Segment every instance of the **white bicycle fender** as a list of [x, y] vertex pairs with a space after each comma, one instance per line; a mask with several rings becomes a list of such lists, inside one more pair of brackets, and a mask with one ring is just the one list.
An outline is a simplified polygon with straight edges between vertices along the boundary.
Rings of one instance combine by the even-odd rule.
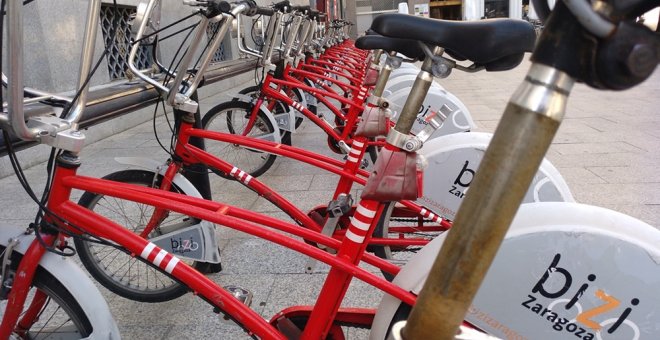
[[[65, 286], [69, 292], [81, 306], [93, 327], [93, 332], [87, 339], [121, 339], [120, 333], [116, 323], [105, 300], [97, 288], [85, 272], [70, 259], [47, 252], [46, 251], [39, 264]], [[34, 235], [24, 235], [25, 228], [17, 225], [2, 225], [0, 228], [0, 239], [3, 245], [7, 245], [6, 241], [13, 237], [20, 240], [15, 249], [19, 253], [24, 254], [34, 239]]]
[[[281, 138], [280, 129], [290, 131], [286, 129], [291, 127], [286, 125], [282, 126], [278, 124], [273, 114], [266, 106], [264, 102], [261, 106], [261, 108], [267, 116], [273, 127], [279, 127], [273, 132], [274, 138], [274, 142], [279, 143], [281, 142]], [[241, 94], [237, 94], [232, 97], [248, 103], [253, 103], [255, 99], [247, 95]], [[294, 122], [288, 124], [294, 126], [295, 126], [295, 114], [290, 112], [288, 113], [289, 122]]]
[[[567, 337], [573, 338], [568, 323], [589, 332], [594, 331], [577, 321], [563, 308], [553, 308], [556, 304], [568, 302], [571, 297], [585, 306], [574, 305], [580, 313], [603, 304], [593, 293], [599, 289], [620, 300], [621, 307], [596, 319], [602, 327], [619, 322], [625, 330], [624, 338], [657, 338], [657, 307], [660, 299], [653, 288], [660, 280], [660, 232], [655, 228], [634, 218], [608, 209], [570, 202], [546, 202], [521, 205], [502, 246], [466, 317], [468, 321], [486, 329], [493, 325], [495, 336], [514, 338], [557, 339], [565, 332]], [[416, 254], [401, 270], [393, 282], [405, 290], [418, 294], [430, 272], [431, 267], [446, 237], [446, 233], [438, 236]], [[384, 339], [391, 320], [401, 302], [386, 294], [379, 305], [372, 327], [370, 339]], [[542, 289], [565, 293], [548, 301], [543, 296], [537, 297], [533, 305], [524, 295], [539, 295], [539, 283]], [[554, 313], [547, 318], [561, 319], [567, 327], [560, 329], [540, 313], [541, 304]], [[540, 248], [542, 252], [563, 254], [554, 258], [521, 255], [532, 253], [534, 248]], [[562, 289], [560, 280], [553, 276], [546, 284], [544, 272], [553, 273], [567, 281]], [[569, 256], [581, 248], [589, 255], [577, 258]], [[524, 263], [523, 273], [513, 275], [507, 271], [520, 270], [520, 263]], [[621, 312], [627, 307], [635, 310], [629, 316]], [[510, 289], [521, 295], [511, 299]], [[635, 259], [634, 266], [625, 261], [631, 258]], [[517, 254], [518, 260], [506, 261], [514, 258], [510, 254]], [[531, 338], [529, 327], [536, 327]], [[545, 235], [560, 235], [562, 239], [550, 237]], [[573, 248], [565, 246], [567, 239]], [[639, 304], [629, 301], [634, 297]], [[493, 315], [492, 308], [496, 308], [498, 312]], [[576, 282], [571, 284], [570, 274]], [[611, 242], [599, 242], [608, 238]], [[517, 322], [517, 327], [508, 327]], [[616, 334], [609, 337], [618, 338]]]
[[[460, 132], [470, 131], [476, 127], [476, 126], [467, 107], [454, 95], [438, 86], [432, 86], [424, 100], [423, 104], [419, 111], [418, 116], [410, 130], [414, 133], [418, 133], [424, 129], [428, 123], [425, 121], [425, 117], [431, 112], [435, 112], [446, 106], [451, 112], [440, 128], [435, 131], [429, 139]], [[393, 113], [392, 120], [396, 121], [399, 113], [402, 109], [408, 97], [410, 88], [403, 88], [393, 93], [387, 97], [391, 109]]]
[[[151, 159], [139, 157], [116, 157], [114, 160], [121, 164], [133, 166], [143, 169], [159, 173], [161, 175], [165, 175], [167, 168], [163, 163]], [[189, 180], [182, 175], [177, 173], [172, 182], [187, 195], [192, 197], [203, 198], [199, 192]]]
[[[424, 145], [418, 152], [426, 158], [428, 165], [425, 171], [423, 186], [424, 196], [417, 201], [433, 212], [441, 214], [446, 218], [453, 220], [466, 192], [468, 191], [474, 175], [492, 138], [492, 134], [480, 132], [465, 132], [450, 134], [434, 138], [424, 143]], [[528, 191], [524, 198], [522, 203], [543, 202], [572, 202], [574, 199], [566, 182], [559, 172], [548, 160], [544, 159], [535, 175]]]
[[[318, 106], [318, 100], [311, 94], [305, 91], [300, 90], [299, 88], [294, 89], [300, 91], [304, 100], [304, 105], [309, 108], [311, 106]], [[304, 81], [307, 86], [311, 87], [315, 87], [315, 85], [313, 81], [309, 79], [305, 78]], [[305, 116], [300, 113], [299, 113], [301, 117]]]

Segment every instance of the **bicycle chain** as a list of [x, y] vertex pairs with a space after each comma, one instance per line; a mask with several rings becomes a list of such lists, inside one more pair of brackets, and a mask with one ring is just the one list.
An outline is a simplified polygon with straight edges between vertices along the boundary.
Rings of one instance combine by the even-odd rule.
[[[420, 219], [413, 217], [411, 218], [397, 217], [393, 218], [390, 218], [390, 221], [401, 222], [418, 222], [419, 220]], [[425, 219], [421, 221], [424, 222], [434, 222], [433, 220], [429, 219]]]

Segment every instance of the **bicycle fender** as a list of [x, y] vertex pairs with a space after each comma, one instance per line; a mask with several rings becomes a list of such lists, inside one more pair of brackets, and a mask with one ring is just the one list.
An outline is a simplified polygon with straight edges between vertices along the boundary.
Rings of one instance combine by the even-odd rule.
[[[301, 93], [303, 98], [305, 107], [316, 106], [318, 106], [318, 100], [312, 95], [311, 94], [296, 88], [295, 90], [300, 91], [300, 95]], [[305, 78], [304, 81], [307, 86], [311, 87], [315, 87], [315, 85], [313, 81], [309, 79]], [[305, 115], [300, 115], [303, 116]]]
[[[456, 133], [438, 137], [425, 142], [424, 146], [417, 152], [426, 158], [428, 165], [425, 171], [423, 190], [424, 196], [418, 199], [418, 202], [430, 210], [450, 220], [454, 220], [456, 212], [462, 202], [464, 196], [469, 190], [473, 177], [492, 138], [492, 134], [479, 132], [467, 132], [463, 133]], [[523, 203], [559, 201], [569, 202], [575, 201], [566, 182], [560, 173], [548, 160], [544, 158], [524, 198]]]
[[[167, 168], [163, 163], [151, 159], [139, 157], [116, 157], [114, 160], [121, 164], [133, 166], [143, 169], [159, 173], [161, 175], [165, 175]], [[177, 173], [172, 182], [186, 194], [186, 195], [199, 198], [203, 198], [202, 196], [192, 183], [182, 175]]]
[[[87, 339], [121, 339], [120, 333], [116, 323], [105, 300], [98, 289], [84, 271], [71, 259], [48, 252], [46, 252], [39, 263], [42, 267], [62, 283], [79, 304], [89, 319], [93, 328], [93, 332]], [[25, 228], [15, 225], [8, 225], [5, 223], [0, 228], [0, 241], [2, 245], [6, 246], [9, 239], [14, 238], [20, 241], [14, 250], [24, 255], [29, 246], [35, 238], [34, 234], [25, 235]]]
[[[385, 90], [391, 93], [399, 92], [399, 90], [406, 89], [409, 93], [420, 70], [412, 70], [408, 73], [399, 73], [397, 77], [393, 77], [391, 76], [386, 85]], [[432, 88], [444, 89], [440, 84], [435, 81], [431, 83]]]
[[[476, 127], [469, 110], [456, 96], [440, 87], [432, 86], [426, 96], [411, 130], [415, 134], [420, 133], [428, 124], [425, 119], [429, 115], [439, 111], [443, 112], [447, 117], [441, 127], [434, 131], [430, 138], [431, 139], [451, 134], [470, 131]], [[407, 88], [403, 88], [394, 92], [388, 99], [393, 115], [392, 120], [396, 121], [399, 113], [403, 107], [411, 89]]]
[[[282, 114], [286, 121], [281, 124], [279, 124], [275, 118], [275, 115], [267, 108], [265, 103], [263, 103], [260, 108], [262, 109], [268, 118], [271, 123], [273, 127], [278, 127], [274, 132], [274, 142], [279, 143], [281, 142], [281, 137], [280, 130], [291, 131], [295, 130], [295, 114], [291, 112], [284, 113]], [[244, 102], [253, 103], [255, 99], [247, 95], [241, 94], [237, 94], [233, 96], [233, 97]]]
[[[545, 202], [522, 204], [466, 316], [466, 320], [489, 333], [502, 338], [556, 339], [560, 332], [594, 332], [591, 326], [604, 330], [618, 330], [626, 339], [631, 332], [639, 336], [630, 338], [658, 338], [657, 311], [660, 297], [656, 295], [660, 274], [660, 230], [632, 217], [608, 209], [570, 202]], [[401, 270], [392, 282], [405, 290], [419, 294], [447, 234], [437, 237], [418, 252]], [[381, 301], [374, 319], [370, 339], [385, 339], [387, 330], [400, 304], [398, 300], [386, 294]], [[589, 317], [584, 313], [606, 304], [612, 297], [622, 305], [609, 312], [600, 312]], [[554, 313], [543, 316], [539, 313], [544, 308]], [[553, 319], [563, 322], [559, 331]], [[554, 306], [572, 303], [570, 308]], [[629, 311], [623, 314], [625, 307], [633, 310], [634, 315]], [[599, 292], [606, 292], [607, 298]]]

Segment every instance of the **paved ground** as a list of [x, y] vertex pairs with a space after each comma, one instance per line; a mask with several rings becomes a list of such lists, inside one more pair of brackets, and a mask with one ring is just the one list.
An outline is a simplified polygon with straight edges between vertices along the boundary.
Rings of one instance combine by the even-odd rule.
[[[618, 210], [638, 218], [656, 227], [660, 227], [660, 119], [659, 111], [660, 75], [659, 70], [639, 88], [621, 93], [599, 92], [577, 85], [570, 100], [567, 117], [549, 153], [548, 157], [566, 179], [577, 201]], [[267, 318], [288, 305], [312, 303], [325, 276], [324, 271], [310, 275], [304, 273], [304, 259], [291, 252], [237, 232], [221, 231], [224, 271], [211, 277], [221, 285], [231, 283], [251, 289], [254, 293], [253, 307]], [[189, 294], [174, 301], [158, 304], [139, 304], [115, 296], [101, 288], [108, 301], [126, 339], [162, 339], [243, 338], [244, 334], [235, 326], [221, 323], [208, 305]], [[464, 101], [478, 125], [480, 131], [492, 131], [497, 124], [507, 99], [523, 77], [529, 65], [525, 63], [510, 72], [468, 74], [457, 72], [440, 83]], [[165, 154], [156, 143], [150, 124], [146, 123], [91, 145], [84, 150], [81, 173], [99, 176], [124, 168], [112, 160], [118, 156], [143, 156], [159, 160], [165, 160]], [[272, 169], [261, 178], [305, 210], [327, 201], [336, 180], [335, 176], [326, 175], [322, 171], [290, 161], [278, 159]], [[34, 213], [34, 207], [20, 189], [14, 176], [0, 180], [3, 193], [0, 197], [0, 217], [7, 222], [26, 223]], [[212, 185], [215, 197], [263, 213], [285, 218], [275, 207], [231, 183], [215, 178]], [[324, 138], [316, 127], [307, 124], [293, 137], [294, 145], [328, 154]], [[381, 295], [358, 282], [351, 286], [345, 305], [358, 306], [375, 306]], [[44, 172], [43, 165], [26, 170], [26, 174], [35, 187], [40, 187]], [[203, 110], [228, 98], [226, 94], [209, 97], [202, 102]], [[166, 125], [159, 119], [157, 125], [161, 136], [168, 141]], [[350, 330], [349, 336], [358, 340], [367, 335], [361, 330]]]

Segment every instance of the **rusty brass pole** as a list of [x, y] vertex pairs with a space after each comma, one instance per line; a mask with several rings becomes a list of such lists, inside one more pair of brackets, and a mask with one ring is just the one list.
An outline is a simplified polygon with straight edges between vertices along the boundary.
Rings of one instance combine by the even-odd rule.
[[513, 96], [489, 146], [469, 191], [458, 212], [455, 221], [433, 266], [402, 333], [404, 339], [453, 339], [472, 301], [545, 154], [558, 128], [565, 111], [565, 102], [574, 81], [566, 74], [548, 66], [533, 64], [526, 79]]

